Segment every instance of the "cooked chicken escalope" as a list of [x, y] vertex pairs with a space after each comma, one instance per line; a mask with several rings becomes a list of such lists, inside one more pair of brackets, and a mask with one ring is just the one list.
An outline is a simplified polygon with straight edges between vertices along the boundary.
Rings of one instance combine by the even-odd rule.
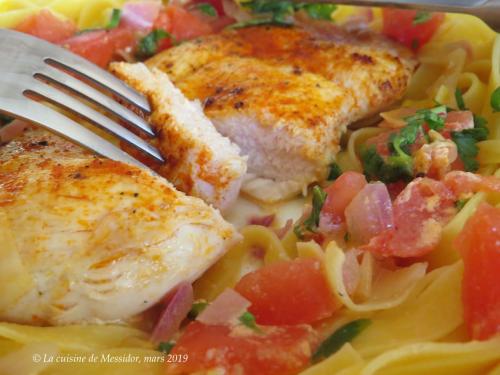
[[42, 130], [32, 130], [0, 148], [0, 218], [3, 240], [0, 250], [0, 262], [12, 264], [14, 268], [7, 293], [0, 294], [0, 319], [22, 323], [47, 324], [125, 320], [152, 306], [180, 282], [194, 280], [221, 256], [238, 237], [232, 225], [224, 221], [218, 212], [197, 198], [185, 196], [162, 178], [154, 176], [149, 172], [123, 163], [95, 157], [66, 141]]
[[165, 164], [155, 170], [165, 177], [179, 189], [187, 194], [199, 197], [223, 210], [229, 207], [238, 196], [244, 175], [247, 169], [246, 158], [241, 156], [239, 148], [228, 139], [217, 132], [213, 125], [203, 112], [199, 102], [190, 102], [171, 82], [166, 74], [156, 69], [150, 70], [142, 64], [113, 63], [110, 68], [112, 72], [142, 93], [147, 96], [152, 108], [152, 114], [148, 119], [158, 134], [158, 146], [166, 160]]
[[340, 138], [347, 125], [377, 112], [401, 99], [415, 65], [410, 52], [378, 36], [370, 34], [354, 35], [341, 30], [329, 31], [311, 31], [300, 28], [260, 27], [237, 29], [187, 42], [159, 54], [146, 63], [151, 68], [155, 67], [164, 71], [189, 99], [200, 99], [204, 104], [204, 110], [219, 132], [240, 146], [243, 154], [249, 155], [248, 166], [250, 176], [256, 177], [244, 183], [244, 190], [262, 200], [273, 201], [290, 197], [311, 182], [324, 179], [328, 168], [339, 149]]

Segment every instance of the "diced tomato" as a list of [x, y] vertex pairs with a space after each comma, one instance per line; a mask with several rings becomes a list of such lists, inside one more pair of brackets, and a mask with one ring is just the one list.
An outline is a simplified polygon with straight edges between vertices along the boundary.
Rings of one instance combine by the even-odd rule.
[[292, 261], [279, 262], [261, 268], [244, 276], [238, 283], [235, 288], [240, 294], [252, 303], [248, 310], [255, 316], [257, 323], [267, 325], [278, 325], [310, 323], [329, 317], [340, 307], [340, 303], [336, 300], [328, 283], [320, 262], [314, 259], [296, 259]]
[[276, 327], [262, 327], [262, 332], [253, 332], [249, 328], [238, 326], [232, 328], [224, 325], [205, 325], [196, 321], [189, 324], [184, 333], [177, 342], [172, 351], [171, 355], [187, 355], [187, 361], [167, 364], [167, 374], [186, 374], [220, 367], [226, 370], [226, 374], [230, 375], [241, 374], [280, 375], [296, 374], [309, 364], [311, 352], [317, 344], [317, 337], [310, 327], [305, 325]]
[[349, 171], [344, 173], [329, 186], [325, 190], [327, 197], [322, 209], [320, 217], [321, 227], [330, 227], [342, 224], [345, 220], [345, 209], [356, 195], [364, 188], [367, 183], [365, 176], [360, 173]]
[[136, 41], [134, 33], [131, 29], [125, 28], [119, 28], [108, 31], [104, 30], [92, 31], [86, 32], [68, 39], [61, 43], [64, 47], [102, 67], [107, 67], [115, 55], [117, 51], [135, 46]]
[[461, 233], [455, 241], [455, 245], [461, 252], [464, 263], [464, 272], [462, 284], [462, 297], [464, 309], [464, 319], [469, 332], [472, 338], [482, 340], [487, 339], [500, 332], [500, 209], [483, 203], [476, 212], [467, 222]]
[[443, 22], [445, 17], [444, 13], [433, 13], [428, 20], [424, 21], [421, 23], [414, 23], [419, 12], [415, 10], [410, 10], [387, 8], [383, 8], [383, 33], [390, 38], [395, 40], [415, 50], [417, 50], [429, 41]]
[[373, 238], [368, 245], [361, 248], [385, 256], [393, 256], [405, 258], [422, 256], [432, 251], [439, 242], [442, 228], [453, 216], [456, 212], [455, 203], [455, 195], [446, 187], [444, 183], [427, 178], [418, 178], [411, 182], [394, 201], [393, 206], [395, 229], [388, 230], [378, 236]]
[[443, 181], [450, 190], [458, 197], [462, 195], [468, 195], [472, 193], [476, 193], [481, 191], [493, 193], [500, 192], [500, 178], [493, 176], [483, 176], [469, 172], [459, 171], [452, 171], [445, 176]]
[[[392, 136], [398, 134], [399, 130], [390, 131], [384, 132], [374, 137], [367, 139], [366, 146], [374, 145], [378, 154], [384, 157], [388, 157], [391, 153], [389, 146], [389, 141]], [[419, 132], [414, 143], [410, 147], [410, 151], [412, 154], [422, 147], [422, 145], [427, 143], [424, 135], [420, 132]], [[424, 123], [424, 129], [426, 126]], [[430, 129], [426, 129], [427, 131]]]
[[387, 184], [387, 188], [392, 199], [394, 200], [405, 188], [407, 184], [407, 183], [403, 181], [400, 181], [396, 182]]
[[179, 6], [173, 5], [169, 5], [160, 12], [154, 24], [154, 28], [162, 29], [172, 34], [175, 38], [178, 41], [190, 39], [200, 36], [210, 34], [213, 32], [212, 28], [209, 23], [194, 14]]
[[77, 30], [76, 24], [69, 20], [63, 20], [57, 17], [51, 12], [48, 10], [44, 9], [39, 12], [29, 17], [20, 23], [15, 29], [18, 31], [26, 33], [53, 43], [57, 43], [72, 36]]
[[384, 132], [374, 137], [367, 139], [366, 144], [367, 147], [374, 145], [378, 154], [382, 156], [388, 156], [390, 155], [390, 151], [388, 146], [390, 137], [394, 134], [398, 134], [398, 131], [387, 131], [389, 132]]
[[445, 129], [449, 131], [453, 131], [458, 132], [462, 131], [466, 129], [470, 129], [474, 128], [474, 119], [472, 111], [454, 111], [449, 113], [448, 112], [445, 122]]

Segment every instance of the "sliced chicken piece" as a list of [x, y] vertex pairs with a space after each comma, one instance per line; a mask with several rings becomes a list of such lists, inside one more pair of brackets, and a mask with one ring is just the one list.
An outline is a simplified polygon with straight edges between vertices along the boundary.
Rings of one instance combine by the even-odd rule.
[[188, 98], [202, 100], [205, 112], [219, 131], [241, 147], [243, 153], [249, 155], [248, 168], [250, 177], [244, 184], [243, 190], [261, 200], [274, 201], [296, 194], [311, 182], [323, 180], [327, 174], [328, 165], [333, 162], [338, 151], [341, 135], [349, 124], [378, 112], [402, 98], [415, 65], [411, 52], [378, 36], [367, 34], [350, 34], [342, 30], [307, 30], [303, 28], [249, 27], [193, 40], [159, 54], [146, 63], [151, 68], [156, 67], [167, 73], [175, 84]]
[[232, 225], [224, 221], [219, 212], [198, 199], [179, 192], [165, 180], [145, 170], [119, 162], [95, 157], [61, 138], [41, 130], [32, 130], [0, 148], [0, 218], [8, 249], [0, 247], [0, 263], [5, 257], [31, 279], [22, 278], [19, 288], [24, 288], [31, 283], [34, 287], [19, 291], [9, 289], [9, 293], [0, 295], [0, 320], [31, 324], [45, 324], [58, 325], [74, 323], [124, 321], [149, 308], [181, 282], [194, 280], [216, 261], [239, 237]]
[[209, 119], [205, 116], [199, 102], [191, 102], [173, 85], [166, 74], [156, 69], [150, 70], [143, 64], [113, 63], [110, 68], [113, 73], [149, 98], [153, 113], [148, 118], [158, 135], [158, 146], [166, 161], [164, 165], [155, 169], [170, 181], [180, 190], [187, 194], [199, 197], [222, 210], [227, 209], [238, 196], [243, 178], [247, 170], [246, 157], [240, 156], [240, 149], [227, 138], [218, 133]]

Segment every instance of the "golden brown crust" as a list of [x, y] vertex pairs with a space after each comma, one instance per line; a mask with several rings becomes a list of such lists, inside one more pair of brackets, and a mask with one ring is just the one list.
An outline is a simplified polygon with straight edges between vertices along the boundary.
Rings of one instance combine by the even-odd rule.
[[373, 34], [352, 34], [340, 29], [318, 30], [312, 31], [297, 27], [289, 28], [269, 26], [227, 30], [219, 34], [197, 39], [166, 51], [154, 57], [147, 62], [148, 67], [156, 67], [168, 73], [173, 82], [191, 99], [203, 100], [207, 115], [215, 122], [234, 116], [244, 115], [254, 118], [264, 126], [284, 128], [291, 136], [302, 137], [305, 144], [301, 154], [307, 159], [320, 161], [323, 165], [332, 155], [326, 148], [333, 148], [334, 154], [338, 149], [340, 137], [346, 125], [383, 109], [401, 98], [414, 68], [414, 62], [409, 51]]
[[167, 76], [156, 68], [151, 72], [142, 64], [113, 63], [110, 68], [113, 73], [147, 97], [152, 107], [152, 112], [148, 119], [155, 130], [158, 138], [155, 143], [167, 161], [163, 165], [153, 166], [156, 171], [170, 181], [180, 190], [188, 194], [197, 196], [221, 209], [226, 208], [236, 196], [243, 176], [246, 171], [246, 160], [240, 156], [237, 147], [217, 133], [199, 106], [189, 102], [182, 95], [170, 82]]
[[223, 220], [219, 213], [199, 199], [185, 196], [163, 179], [143, 169], [116, 161], [99, 158], [44, 130], [34, 130], [0, 148], [0, 212], [8, 224], [1, 229], [15, 233], [10, 249], [18, 253], [25, 273], [34, 280], [35, 285], [15, 301], [9, 301], [9, 308], [0, 311], [1, 320], [25, 323], [62, 324], [126, 319], [152, 306], [180, 282], [194, 280], [220, 257], [237, 236], [234, 228]]

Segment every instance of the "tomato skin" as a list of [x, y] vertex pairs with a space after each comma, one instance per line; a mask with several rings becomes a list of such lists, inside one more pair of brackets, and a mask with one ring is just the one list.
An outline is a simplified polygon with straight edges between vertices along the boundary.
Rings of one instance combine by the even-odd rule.
[[441, 235], [442, 226], [451, 219], [456, 212], [455, 203], [456, 196], [444, 183], [427, 178], [418, 178], [413, 181], [398, 195], [393, 204], [393, 209], [395, 229], [390, 229], [373, 238], [368, 245], [361, 248], [385, 256], [392, 256], [404, 258], [423, 256], [432, 251], [439, 242]]
[[69, 20], [61, 20], [48, 10], [44, 9], [39, 12], [29, 17], [20, 23], [15, 29], [15, 30], [26, 33], [45, 40], [52, 43], [57, 43], [72, 36], [77, 30], [76, 24]]
[[344, 212], [346, 208], [355, 196], [364, 188], [367, 183], [365, 176], [360, 173], [349, 171], [344, 173], [339, 177], [329, 186], [325, 190], [327, 197], [325, 202], [321, 211], [321, 221], [328, 222], [327, 226], [335, 225], [339, 225], [346, 221]]
[[310, 355], [318, 340], [316, 335], [309, 326], [262, 327], [263, 333], [256, 333], [245, 327], [237, 326], [233, 328], [223, 325], [206, 325], [196, 321], [190, 323], [172, 350], [171, 355], [180, 355], [187, 354], [188, 358], [186, 362], [167, 364], [167, 374], [185, 374], [220, 367], [224, 368], [229, 375], [236, 374], [282, 375], [295, 374], [307, 366], [310, 360]]
[[213, 33], [212, 27], [206, 22], [199, 17], [179, 6], [173, 5], [169, 5], [160, 12], [154, 23], [154, 28], [158, 29], [162, 29], [172, 34], [178, 42], [179, 41], [186, 40]]
[[288, 325], [310, 323], [329, 317], [340, 307], [340, 303], [336, 300], [330, 288], [320, 262], [313, 259], [296, 259], [292, 261], [278, 262], [261, 268], [244, 276], [236, 285], [235, 290], [252, 303], [248, 310], [255, 316], [257, 323], [265, 325]]
[[389, 8], [384, 8], [382, 12], [383, 16], [383, 34], [403, 44], [412, 49], [417, 50], [427, 43], [432, 37], [443, 22], [445, 17], [444, 13], [433, 13], [431, 17], [428, 21], [418, 24], [413, 23], [418, 11], [414, 10], [410, 10]]
[[474, 339], [485, 340], [500, 332], [500, 209], [483, 203], [476, 212], [467, 222], [464, 228], [455, 241], [455, 246], [460, 250], [464, 264], [464, 273], [462, 283], [462, 297], [464, 309], [464, 319], [470, 335]]
[[104, 30], [90, 31], [77, 35], [62, 42], [62, 45], [75, 53], [104, 68], [110, 63], [117, 51], [130, 47], [135, 46], [136, 39], [133, 31], [127, 28], [118, 28], [108, 31]]

